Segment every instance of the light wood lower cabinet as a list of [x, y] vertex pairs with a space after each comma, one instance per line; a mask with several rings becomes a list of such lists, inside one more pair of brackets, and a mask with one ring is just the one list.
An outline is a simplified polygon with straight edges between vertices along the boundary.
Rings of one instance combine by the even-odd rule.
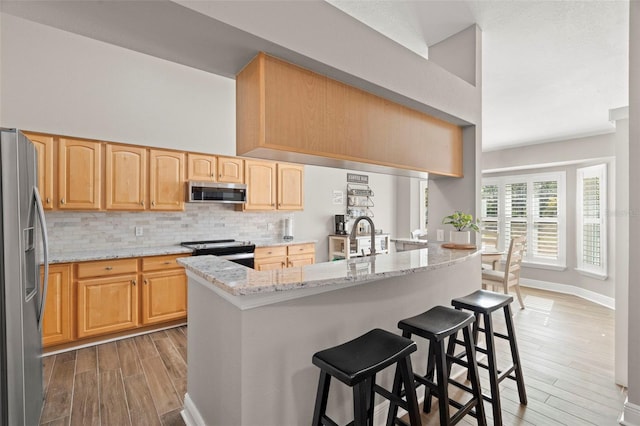
[[275, 270], [308, 265], [315, 263], [315, 244], [311, 243], [295, 244], [285, 246], [262, 247], [256, 248], [254, 255], [254, 269], [261, 271], [270, 270]]
[[78, 323], [77, 334], [80, 338], [115, 332], [138, 326], [138, 303], [137, 274], [126, 275], [104, 278], [96, 278], [77, 281], [77, 319]]
[[183, 267], [176, 263], [176, 259], [184, 256], [159, 256], [143, 258], [142, 293], [142, 301], [141, 308], [143, 325], [152, 324], [179, 319], [186, 318], [187, 314], [187, 278]]
[[[69, 342], [73, 339], [72, 330], [71, 287], [71, 264], [62, 264], [60, 265], [51, 265], [49, 269], [48, 278], [48, 285], [43, 316], [42, 339], [43, 347]], [[41, 276], [43, 279], [43, 268], [41, 268]]]

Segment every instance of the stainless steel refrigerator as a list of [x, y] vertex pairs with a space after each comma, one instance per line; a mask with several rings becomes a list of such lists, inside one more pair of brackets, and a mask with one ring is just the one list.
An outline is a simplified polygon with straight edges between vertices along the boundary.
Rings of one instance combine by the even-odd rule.
[[[48, 273], [46, 228], [43, 209], [37, 187], [37, 167], [35, 146], [19, 131], [14, 129], [0, 129], [0, 157], [1, 165], [0, 206], [2, 243], [0, 250], [0, 425], [38, 425], [43, 401], [41, 326]], [[44, 264], [44, 283], [40, 283], [40, 264]]]

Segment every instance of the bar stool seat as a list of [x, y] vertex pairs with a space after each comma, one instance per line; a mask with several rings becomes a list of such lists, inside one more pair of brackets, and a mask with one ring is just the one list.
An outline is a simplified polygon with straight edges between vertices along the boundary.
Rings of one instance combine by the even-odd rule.
[[[313, 355], [312, 362], [321, 369], [312, 424], [316, 426], [337, 424], [325, 414], [331, 376], [353, 388], [354, 406], [354, 422], [350, 423], [356, 426], [364, 426], [373, 421], [373, 402], [374, 392], [379, 394], [401, 406], [409, 412], [412, 426], [421, 424], [414, 384], [411, 375], [411, 367], [410, 354], [418, 349], [416, 343], [408, 339], [381, 329], [374, 329], [346, 343], [320, 351]], [[407, 401], [402, 400], [399, 395], [395, 395], [375, 383], [375, 374], [393, 364], [397, 364], [402, 376], [407, 396]]]
[[[470, 414], [476, 417], [479, 425], [486, 425], [486, 420], [482, 400], [482, 396], [475, 357], [475, 346], [471, 329], [475, 321], [475, 316], [469, 313], [442, 306], [437, 306], [416, 316], [402, 320], [398, 323], [398, 327], [403, 331], [403, 337], [409, 338], [414, 334], [429, 340], [429, 349], [427, 363], [427, 371], [425, 375], [414, 373], [414, 378], [420, 385], [425, 385], [425, 397], [423, 411], [427, 413], [431, 412], [431, 402], [433, 395], [438, 398], [441, 425], [453, 425], [459, 422], [465, 415]], [[445, 349], [445, 339], [455, 340], [459, 331], [462, 331], [466, 352], [469, 356], [469, 362], [447, 357], [447, 353]], [[471, 383], [471, 388], [450, 378], [450, 367], [454, 362], [467, 368]], [[449, 383], [469, 393], [473, 396], [464, 404], [449, 398], [448, 387]], [[387, 426], [391, 426], [400, 422], [397, 416], [397, 408], [392, 401], [387, 420]], [[397, 372], [392, 392], [396, 394], [401, 392], [400, 376]], [[449, 404], [459, 409], [450, 417]]]
[[[477, 343], [480, 330], [485, 334], [486, 349], [476, 345], [476, 351], [487, 355], [487, 363], [477, 362], [478, 366], [485, 368], [489, 371], [490, 395], [483, 395], [483, 399], [491, 402], [494, 421], [494, 425], [502, 425], [502, 417], [499, 384], [506, 378], [516, 381], [520, 401], [522, 405], [527, 405], [527, 398], [516, 339], [511, 310], [510, 306], [513, 301], [513, 296], [485, 290], [479, 290], [468, 295], [452, 300], [452, 305], [459, 311], [465, 310], [472, 311], [476, 317], [476, 321], [474, 325], [474, 338]], [[495, 336], [509, 342], [512, 359], [512, 365], [503, 369], [498, 369], [496, 357], [495, 342]], [[492, 319], [492, 313], [501, 309], [504, 313], [507, 330], [507, 335], [494, 331]], [[459, 340], [449, 342], [447, 353], [457, 359], [463, 359], [468, 356], [465, 351], [455, 356], [455, 345], [465, 343]], [[481, 318], [484, 328], [480, 328]]]

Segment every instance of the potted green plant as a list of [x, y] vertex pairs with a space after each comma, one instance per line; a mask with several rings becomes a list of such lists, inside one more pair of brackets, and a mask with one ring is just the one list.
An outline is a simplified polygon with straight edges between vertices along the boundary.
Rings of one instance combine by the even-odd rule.
[[450, 231], [450, 242], [456, 244], [470, 244], [470, 230], [479, 231], [479, 227], [471, 214], [467, 214], [460, 211], [455, 211], [454, 213], [448, 216], [444, 217], [442, 223], [452, 225], [455, 229], [455, 231]]

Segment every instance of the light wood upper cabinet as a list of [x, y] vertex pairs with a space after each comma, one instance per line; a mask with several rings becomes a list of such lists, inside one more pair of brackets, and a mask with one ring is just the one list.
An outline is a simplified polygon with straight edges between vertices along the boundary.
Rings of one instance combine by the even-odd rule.
[[[42, 328], [42, 342], [44, 347], [67, 342], [72, 341], [71, 288], [71, 265], [67, 264], [61, 264], [59, 265], [51, 265], [49, 268], [48, 286], [47, 290]], [[43, 268], [41, 268], [41, 278], [43, 274]]]
[[105, 181], [106, 203], [106, 210], [144, 210], [147, 196], [147, 186], [146, 181], [147, 173], [146, 148], [129, 146], [106, 144]]
[[245, 160], [245, 173], [247, 188], [247, 201], [243, 206], [243, 210], [275, 210], [276, 206], [276, 164], [272, 162], [252, 160]]
[[203, 181], [216, 181], [216, 170], [217, 160], [215, 156], [189, 153], [187, 154], [188, 172], [188, 180]]
[[98, 142], [60, 138], [58, 149], [58, 208], [73, 210], [100, 210], [101, 166], [101, 160], [102, 144]]
[[96, 278], [77, 281], [77, 319], [78, 323], [77, 332], [79, 338], [92, 336], [114, 332], [136, 327], [138, 323], [138, 299], [137, 276], [133, 274], [102, 278]]
[[240, 158], [230, 157], [218, 157], [217, 161], [218, 175], [218, 182], [235, 183], [244, 183], [244, 160]]
[[282, 163], [277, 163], [277, 197], [278, 201], [277, 206], [278, 210], [304, 210], [304, 166]]
[[149, 154], [150, 162], [149, 172], [150, 174], [150, 210], [184, 210], [184, 153], [178, 152], [159, 150], [150, 150]]
[[24, 133], [31, 141], [36, 148], [38, 165], [38, 180], [37, 182], [44, 209], [48, 210], [53, 209], [55, 204], [54, 185], [54, 136], [41, 135]]

